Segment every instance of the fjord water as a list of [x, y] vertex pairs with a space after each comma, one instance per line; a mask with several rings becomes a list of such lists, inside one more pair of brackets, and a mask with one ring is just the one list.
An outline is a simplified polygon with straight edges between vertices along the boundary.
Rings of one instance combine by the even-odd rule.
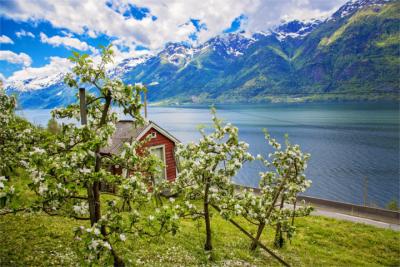
[[[399, 149], [399, 104], [376, 103], [338, 104], [286, 104], [217, 106], [218, 116], [238, 126], [240, 138], [250, 144], [250, 152], [255, 155], [260, 154], [266, 157], [271, 150], [269, 146], [265, 141], [262, 129], [267, 128], [273, 137], [277, 138], [280, 142], [284, 142], [283, 134], [288, 133], [291, 142], [301, 145], [303, 151], [311, 153], [311, 157], [306, 174], [312, 181], [312, 187], [304, 193], [311, 196], [357, 204], [364, 204], [364, 192], [368, 193], [366, 201], [368, 205], [384, 207], [392, 200], [399, 202], [399, 166], [400, 162]], [[149, 107], [149, 118], [174, 135], [183, 142], [196, 141], [200, 136], [197, 129], [198, 124], [211, 125], [210, 111], [208, 107]], [[265, 169], [259, 161], [246, 164], [235, 178], [236, 183], [251, 186], [257, 186], [259, 179], [258, 173]], [[18, 113], [37, 124], [45, 125], [50, 117], [50, 110], [23, 110]]]

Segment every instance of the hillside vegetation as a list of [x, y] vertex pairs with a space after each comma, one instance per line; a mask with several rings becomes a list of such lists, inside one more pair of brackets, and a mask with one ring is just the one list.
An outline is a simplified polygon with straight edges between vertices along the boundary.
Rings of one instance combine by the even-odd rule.
[[[205, 49], [189, 63], [175, 65], [155, 58], [135, 68], [124, 76], [127, 80], [159, 81], [159, 85], [150, 89], [150, 100], [164, 100], [163, 103], [184, 102], [263, 102], [274, 101], [289, 102], [325, 100], [398, 100], [399, 84], [399, 43], [400, 3], [396, 1], [382, 5], [366, 6], [348, 16], [333, 15], [331, 19], [321, 23], [304, 38], [292, 38], [278, 39], [276, 35], [257, 36], [257, 40], [245, 49], [242, 56], [234, 57], [227, 55], [217, 47]], [[231, 42], [236, 38], [230, 35]], [[295, 27], [289, 23], [286, 27]]]

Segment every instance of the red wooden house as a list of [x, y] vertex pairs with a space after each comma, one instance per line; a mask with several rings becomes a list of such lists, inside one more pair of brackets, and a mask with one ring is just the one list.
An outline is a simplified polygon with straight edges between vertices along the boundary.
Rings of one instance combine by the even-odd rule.
[[[120, 153], [122, 147], [125, 142], [132, 142], [133, 140], [142, 141], [150, 135], [150, 140], [145, 145], [145, 147], [149, 148], [150, 152], [158, 156], [164, 163], [164, 169], [162, 170], [160, 179], [166, 179], [170, 181], [174, 181], [177, 175], [177, 166], [175, 156], [175, 147], [180, 141], [158, 125], [151, 121], [140, 127], [136, 127], [135, 122], [131, 120], [119, 120], [116, 125], [116, 131], [112, 137], [112, 141], [110, 146], [104, 148], [100, 151], [103, 155]], [[121, 170], [116, 169], [115, 172], [120, 172]]]

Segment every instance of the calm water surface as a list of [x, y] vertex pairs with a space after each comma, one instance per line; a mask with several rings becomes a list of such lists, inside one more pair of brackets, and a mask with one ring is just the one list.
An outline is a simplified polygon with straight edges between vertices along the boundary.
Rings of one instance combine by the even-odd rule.
[[[367, 204], [384, 207], [393, 199], [399, 201], [399, 164], [400, 160], [399, 151], [399, 108], [397, 104], [303, 104], [301, 105], [275, 105], [253, 106], [246, 105], [230, 106], [218, 106], [218, 116], [234, 124], [239, 127], [240, 138], [250, 144], [250, 152], [254, 154], [261, 154], [265, 156], [271, 151], [264, 139], [262, 129], [267, 128], [272, 136], [283, 142], [284, 133], [288, 133], [292, 143], [300, 144], [304, 151], [311, 153], [311, 157], [306, 174], [313, 182], [311, 188], [304, 194], [312, 196], [358, 204], [363, 204], [363, 191], [367, 184]], [[198, 124], [211, 125], [210, 112], [207, 107], [178, 108], [170, 107], [150, 107], [149, 112], [149, 118], [170, 132], [183, 142], [196, 141], [200, 136], [196, 128]], [[264, 169], [259, 162], [247, 163], [234, 180], [238, 183], [251, 186], [257, 186], [259, 179], [258, 173]], [[45, 125], [50, 117], [50, 110], [23, 110], [18, 112], [35, 124]]]

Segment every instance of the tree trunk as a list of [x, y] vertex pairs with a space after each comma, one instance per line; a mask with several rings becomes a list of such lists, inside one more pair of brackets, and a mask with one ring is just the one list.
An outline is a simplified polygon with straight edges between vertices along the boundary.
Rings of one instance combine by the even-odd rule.
[[210, 214], [209, 213], [209, 200], [208, 196], [209, 190], [209, 180], [206, 180], [205, 190], [204, 201], [204, 215], [206, 231], [206, 240], [204, 248], [206, 251], [210, 251], [212, 250], [211, 233]]
[[[277, 191], [274, 196], [274, 198], [271, 204], [271, 205], [267, 211], [266, 217], [265, 219], [267, 220], [272, 212], [277, 201], [279, 196], [284, 188], [285, 182], [286, 184], [286, 179], [284, 179], [281, 183]], [[258, 228], [257, 235], [255, 239], [253, 241], [250, 247], [250, 249], [254, 251], [256, 249], [259, 242], [259, 239], [261, 235], [263, 230], [265, 227], [265, 223], [261, 223]]]
[[260, 223], [258, 227], [257, 234], [250, 247], [250, 250], [254, 251], [257, 248], [258, 242], [265, 227], [265, 223]]
[[[96, 223], [100, 220], [101, 216], [101, 212], [100, 191], [100, 183], [96, 180], [93, 184], [93, 192], [95, 212], [95, 221]], [[108, 94], [105, 98], [105, 103], [104, 108], [102, 112], [102, 116], [100, 120], [99, 127], [99, 128], [106, 124], [107, 115], [111, 104], [112, 99], [110, 94]], [[101, 147], [97, 145], [95, 152], [96, 157], [95, 160], [95, 172], [99, 172], [101, 169], [101, 159], [102, 159], [99, 152], [100, 152]], [[104, 225], [102, 225], [101, 228], [101, 233], [106, 237], [107, 233]]]
[[90, 221], [92, 227], [96, 222], [95, 211], [95, 200], [93, 194], [93, 186], [92, 184], [88, 184], [87, 187], [88, 203], [89, 207]]
[[297, 199], [297, 195], [296, 197], [293, 204], [293, 211], [291, 225], [294, 226], [295, 219], [296, 215], [296, 209]]
[[[274, 243], [275, 247], [280, 248], [282, 248], [284, 244], [284, 240], [282, 234], [282, 226], [280, 222], [277, 223], [277, 224], [275, 236]], [[281, 211], [284, 205], [284, 197], [283, 195], [281, 201], [280, 205], [280, 209]]]
[[124, 267], [125, 265], [124, 261], [121, 259], [115, 251], [116, 250], [112, 249], [112, 253], [114, 261], [114, 267]]
[[[92, 226], [96, 223], [101, 219], [101, 211], [100, 188], [100, 182], [96, 180], [93, 184], [89, 184], [87, 189], [91, 224]], [[79, 91], [80, 99], [80, 110], [81, 114], [82, 124], [87, 125], [87, 117], [86, 112], [87, 110], [85, 94], [85, 89], [80, 87]], [[109, 92], [105, 97], [105, 101], [104, 108], [102, 111], [102, 115], [98, 126], [99, 128], [106, 124], [108, 112], [111, 105], [112, 99], [111, 95]], [[94, 172], [96, 173], [101, 170], [101, 159], [100, 151], [101, 147], [97, 146], [95, 150], [95, 167]], [[112, 253], [114, 261], [114, 266], [119, 267], [125, 266], [123, 260], [119, 257], [114, 249], [112, 249]], [[107, 235], [106, 227], [103, 224], [101, 227], [101, 232], [104, 237], [108, 236]]]

